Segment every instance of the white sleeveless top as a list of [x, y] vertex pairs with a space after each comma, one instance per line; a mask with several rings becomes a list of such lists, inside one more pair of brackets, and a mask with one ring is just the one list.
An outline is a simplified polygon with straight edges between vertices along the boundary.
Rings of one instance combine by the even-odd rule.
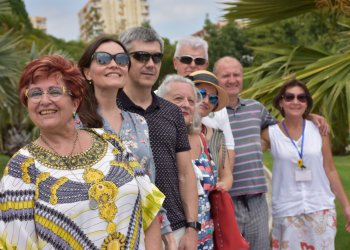
[[[299, 155], [295, 147], [287, 136], [281, 130], [277, 124], [269, 127], [269, 134], [271, 145], [271, 151], [273, 158], [272, 197], [272, 217], [281, 217], [292, 216], [319, 211], [326, 209], [331, 209], [335, 208], [334, 201], [335, 197], [331, 190], [329, 181], [327, 177], [323, 166], [322, 145], [322, 139], [318, 128], [311, 122], [306, 120], [304, 137], [303, 162], [307, 169], [311, 171], [311, 181], [296, 181], [295, 172], [304, 170], [299, 169], [297, 162], [299, 159]], [[301, 137], [295, 143], [298, 147], [300, 153], [301, 147]]]

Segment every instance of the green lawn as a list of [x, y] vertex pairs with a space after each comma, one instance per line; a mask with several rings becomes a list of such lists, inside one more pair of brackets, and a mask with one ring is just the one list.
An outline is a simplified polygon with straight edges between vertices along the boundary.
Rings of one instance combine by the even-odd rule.
[[[336, 199], [337, 221], [338, 225], [337, 226], [337, 233], [335, 243], [335, 250], [342, 250], [349, 249], [350, 243], [350, 235], [345, 230], [345, 220], [342, 209], [338, 201]], [[334, 160], [337, 170], [339, 174], [345, 190], [350, 199], [350, 156], [335, 156]], [[268, 153], [264, 153], [264, 163], [270, 170], [272, 167], [272, 156]]]

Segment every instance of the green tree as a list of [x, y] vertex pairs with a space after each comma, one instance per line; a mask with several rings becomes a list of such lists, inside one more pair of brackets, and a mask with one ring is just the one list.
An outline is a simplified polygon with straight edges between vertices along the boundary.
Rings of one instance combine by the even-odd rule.
[[25, 26], [25, 28], [30, 30], [34, 28], [33, 27], [29, 19], [28, 14], [25, 8], [24, 2], [21, 0], [11, 0], [10, 2], [12, 13], [18, 18], [19, 22]]
[[6, 0], [0, 0], [0, 13], [5, 14], [10, 14], [11, 12], [11, 7], [10, 3], [11, 5], [10, 1]]
[[[0, 33], [0, 101], [0, 115], [1, 119], [0, 126], [0, 151], [4, 153], [5, 147], [4, 137], [5, 139], [10, 126], [22, 123], [21, 116], [20, 106], [18, 106], [17, 88], [17, 84], [19, 72], [27, 58], [25, 53], [17, 47], [22, 41], [20, 37], [13, 35], [14, 31], [8, 31], [5, 33]], [[11, 8], [10, 1], [0, 0], [0, 20], [5, 21], [5, 23], [10, 23], [14, 20], [11, 16]]]
[[[333, 149], [335, 153], [341, 154], [345, 153], [345, 147], [350, 143], [350, 77], [349, 73], [350, 63], [350, 49], [344, 45], [344, 41], [349, 39], [348, 33], [340, 31], [347, 26], [337, 26], [337, 21], [348, 21], [350, 1], [331, 1], [297, 0], [292, 1], [282, 0], [240, 0], [235, 2], [225, 3], [231, 7], [226, 8], [226, 16], [229, 20], [246, 19], [251, 27], [273, 23], [293, 17], [298, 17], [300, 22], [308, 18], [307, 14], [314, 11], [323, 21], [328, 20], [324, 26], [319, 26], [309, 22], [305, 24], [307, 30], [313, 31], [310, 36], [299, 36], [295, 44], [289, 45], [283, 44], [258, 47], [254, 47], [254, 50], [270, 54], [274, 57], [257, 67], [246, 70], [246, 78], [251, 81], [251, 87], [242, 94], [248, 97], [255, 98], [270, 107], [272, 98], [283, 82], [287, 79], [294, 77], [305, 82], [310, 90], [315, 103], [313, 112], [320, 113], [326, 117], [334, 129]], [[326, 33], [331, 30], [336, 32], [328, 34], [328, 42]]]
[[47, 54], [60, 53], [76, 61], [80, 56], [85, 46], [84, 42], [78, 41], [65, 42], [64, 40], [50, 36], [39, 30], [32, 28], [22, 0], [0, 0], [0, 82], [0, 152], [11, 155], [17, 149], [28, 142], [31, 138], [31, 133], [34, 126], [29, 119], [27, 114], [19, 101], [17, 87], [18, 79], [21, 71], [26, 62], [43, 54]]
[[161, 70], [159, 75], [158, 82], [152, 87], [155, 89], [157, 89], [160, 83], [164, 78], [167, 74], [174, 74], [175, 72], [173, 65], [173, 58], [175, 51], [175, 45], [171, 43], [169, 39], [165, 38], [163, 38], [164, 42], [164, 57], [163, 55]]
[[210, 67], [211, 69], [215, 61], [224, 56], [229, 55], [233, 56], [240, 60], [244, 66], [250, 66], [251, 60], [248, 59], [252, 57], [252, 50], [246, 47], [247, 39], [246, 35], [242, 29], [238, 29], [236, 22], [232, 21], [225, 25], [226, 26], [221, 27], [216, 24], [213, 24], [207, 17], [204, 28], [206, 34], [204, 38], [208, 42], [209, 46], [208, 52], [210, 56]]

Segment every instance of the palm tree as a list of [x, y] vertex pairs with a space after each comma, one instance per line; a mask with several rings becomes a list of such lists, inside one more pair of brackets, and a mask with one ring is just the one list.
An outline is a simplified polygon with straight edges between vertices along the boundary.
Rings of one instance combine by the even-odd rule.
[[11, 9], [10, 2], [9, 0], [0, 0], [0, 13], [6, 14], [10, 14], [11, 13]]
[[223, 3], [231, 7], [224, 8], [226, 12], [225, 17], [230, 20], [247, 19], [251, 25], [267, 24], [308, 13], [313, 11], [317, 11], [336, 16], [350, 16], [350, 2], [347, 0], [293, 0], [294, 1], [286, 0], [266, 0], [262, 1], [258, 0], [236, 0], [238, 1], [227, 2]]
[[[323, 114], [332, 125], [334, 134], [333, 147], [335, 153], [344, 153], [346, 147], [350, 142], [350, 76], [349, 72], [350, 64], [350, 47], [345, 47], [336, 52], [329, 52], [301, 46], [279, 45], [274, 45], [266, 47], [253, 48], [257, 51], [274, 54], [275, 58], [262, 64], [261, 66], [247, 70], [244, 77], [251, 83], [251, 87], [242, 94], [248, 97], [258, 99], [268, 107], [271, 108], [271, 102], [272, 98], [283, 82], [290, 78], [294, 77], [305, 82], [313, 95], [314, 103], [313, 112]], [[225, 17], [230, 20], [242, 19], [246, 21], [249, 27], [273, 23], [287, 18], [294, 17], [306, 14], [310, 12], [317, 12], [327, 17], [331, 16], [336, 21], [340, 20], [343, 22], [349, 21], [350, 11], [350, 1], [346, 0], [336, 0], [332, 1], [324, 0], [266, 0], [262, 1], [258, 0], [238, 0], [238, 1], [224, 3], [227, 5]], [[349, 31], [338, 35], [344, 39], [349, 39]]]
[[[22, 123], [21, 108], [18, 101], [17, 87], [18, 77], [20, 72], [27, 57], [24, 52], [18, 49], [18, 46], [21, 42], [21, 38], [13, 33], [11, 30], [1, 34], [7, 28], [0, 27], [0, 48], [0, 100], [1, 98], [0, 107], [0, 152], [4, 152], [5, 148], [5, 144], [4, 139], [10, 127]], [[11, 19], [11, 12], [10, 1], [6, 0], [0, 0], [0, 20]]]

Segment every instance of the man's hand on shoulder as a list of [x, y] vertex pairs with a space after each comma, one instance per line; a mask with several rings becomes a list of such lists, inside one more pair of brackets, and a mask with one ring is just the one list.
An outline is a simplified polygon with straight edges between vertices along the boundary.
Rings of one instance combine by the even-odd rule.
[[330, 126], [325, 118], [325, 117], [315, 114], [309, 114], [309, 116], [307, 118], [315, 124], [319, 129], [320, 134], [323, 135], [328, 135], [330, 132]]

